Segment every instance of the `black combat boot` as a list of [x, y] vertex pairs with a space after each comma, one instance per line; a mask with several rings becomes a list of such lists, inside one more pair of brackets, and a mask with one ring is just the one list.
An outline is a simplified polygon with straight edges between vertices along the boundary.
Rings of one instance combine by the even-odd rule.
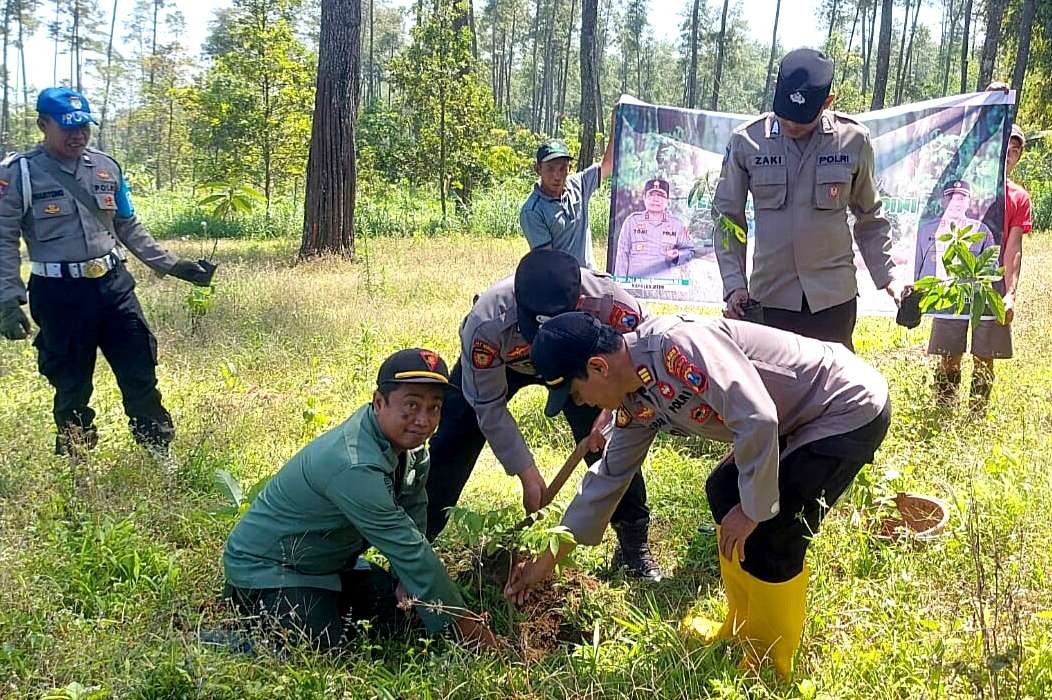
[[992, 367], [984, 364], [977, 363], [974, 365], [970, 388], [970, 410], [976, 414], [980, 414], [984, 413], [988, 404], [994, 380], [994, 375]]
[[70, 424], [59, 429], [55, 443], [55, 454], [61, 456], [69, 456], [75, 458], [82, 458], [86, 452], [95, 448], [98, 440], [97, 429], [92, 425], [84, 426]]
[[614, 569], [625, 567], [629, 576], [657, 582], [664, 578], [664, 574], [655, 560], [650, 550], [648, 538], [649, 518], [645, 518], [631, 522], [611, 523], [616, 533], [619, 545], [613, 557], [612, 565]]
[[174, 436], [175, 429], [169, 414], [165, 411], [163, 415], [151, 418], [131, 417], [128, 423], [134, 440], [151, 455], [159, 459], [167, 459], [169, 455], [168, 447]]
[[961, 380], [961, 375], [960, 370], [950, 371], [946, 371], [936, 368], [934, 375], [934, 381], [933, 385], [934, 393], [934, 399], [937, 407], [942, 408], [950, 408], [955, 404], [958, 398], [958, 392]]

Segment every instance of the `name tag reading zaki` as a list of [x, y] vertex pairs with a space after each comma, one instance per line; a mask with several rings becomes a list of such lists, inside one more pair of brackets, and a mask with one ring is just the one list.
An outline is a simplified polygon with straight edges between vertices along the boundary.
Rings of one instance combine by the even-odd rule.
[[784, 155], [757, 155], [753, 157], [753, 167], [776, 166], [784, 166]]

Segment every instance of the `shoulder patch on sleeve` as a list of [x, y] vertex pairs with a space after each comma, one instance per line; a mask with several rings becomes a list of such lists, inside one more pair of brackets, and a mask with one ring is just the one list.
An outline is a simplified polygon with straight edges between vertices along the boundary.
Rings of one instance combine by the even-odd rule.
[[489, 369], [494, 363], [498, 354], [497, 348], [491, 344], [481, 339], [476, 338], [473, 342], [471, 354], [472, 365], [478, 369]]
[[615, 426], [619, 428], [626, 428], [632, 421], [632, 416], [624, 407], [620, 407], [615, 410]]
[[0, 178], [0, 199], [2, 199], [7, 192], [10, 184], [8, 180]]
[[617, 332], [623, 334], [633, 332], [637, 329], [641, 319], [639, 313], [635, 311], [623, 303], [615, 301], [613, 304], [608, 321], [608, 325], [612, 326]]

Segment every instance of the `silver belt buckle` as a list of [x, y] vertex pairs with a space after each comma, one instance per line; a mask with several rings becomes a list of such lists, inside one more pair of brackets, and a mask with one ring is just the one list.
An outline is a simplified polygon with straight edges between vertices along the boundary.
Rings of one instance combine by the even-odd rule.
[[94, 279], [104, 276], [109, 270], [108, 266], [105, 258], [98, 258], [88, 261], [83, 264], [83, 275], [85, 278]]

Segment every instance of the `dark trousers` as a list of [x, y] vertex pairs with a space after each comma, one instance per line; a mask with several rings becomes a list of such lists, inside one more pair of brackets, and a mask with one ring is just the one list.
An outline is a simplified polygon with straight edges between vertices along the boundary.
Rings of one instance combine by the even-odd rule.
[[265, 631], [276, 632], [287, 641], [309, 644], [322, 650], [330, 649], [344, 642], [354, 634], [353, 621], [369, 620], [372, 629], [381, 634], [392, 634], [409, 628], [409, 618], [398, 609], [395, 596], [396, 579], [385, 570], [370, 564], [368, 568], [356, 568], [340, 573], [342, 591], [308, 587], [292, 587], [273, 589], [247, 589], [227, 585], [226, 594], [241, 614], [254, 618]]
[[92, 379], [99, 349], [115, 374], [133, 435], [139, 443], [167, 445], [174, 434], [173, 420], [162, 404], [156, 378], [157, 345], [134, 292], [135, 281], [124, 265], [120, 265], [101, 278], [50, 278], [32, 275], [29, 282], [29, 304], [32, 317], [40, 329], [34, 341], [38, 354], [39, 371], [55, 389], [53, 416], [60, 432], [71, 427], [91, 428], [95, 413], [88, 405], [93, 389]]
[[[449, 392], [443, 404], [439, 427], [430, 441], [430, 470], [427, 483], [428, 503], [427, 538], [433, 541], [446, 525], [448, 518], [446, 508], [456, 505], [486, 441], [479, 427], [476, 413], [460, 392]], [[649, 518], [645, 484], [641, 474], [637, 473], [613, 515], [612, 523], [629, 523]], [[570, 425], [574, 440], [579, 441], [590, 433], [592, 425], [601, 411], [591, 406], [579, 406], [570, 401], [562, 412]], [[523, 387], [543, 383], [539, 378], [507, 369], [508, 401]], [[451, 373], [451, 383], [458, 388], [462, 386], [462, 367], [459, 359]], [[590, 466], [602, 456], [600, 452], [592, 452], [584, 458]]]
[[818, 312], [811, 312], [805, 296], [800, 311], [793, 311], [763, 306], [763, 324], [776, 328], [796, 333], [803, 336], [824, 341], [839, 342], [854, 352], [852, 336], [857, 317], [857, 298]]
[[[873, 455], [883, 440], [890, 423], [891, 411], [889, 402], [879, 416], [866, 425], [848, 433], [827, 438], [802, 446], [783, 458], [779, 466], [780, 511], [776, 516], [759, 524], [745, 542], [745, 557], [741, 564], [744, 570], [762, 581], [777, 583], [789, 580], [802, 572], [807, 547], [828, 510], [842, 494], [864, 465], [872, 461]], [[706, 482], [706, 491], [711, 512], [716, 522], [720, 523], [730, 510], [740, 503], [737, 468], [732, 455], [714, 470]]]

